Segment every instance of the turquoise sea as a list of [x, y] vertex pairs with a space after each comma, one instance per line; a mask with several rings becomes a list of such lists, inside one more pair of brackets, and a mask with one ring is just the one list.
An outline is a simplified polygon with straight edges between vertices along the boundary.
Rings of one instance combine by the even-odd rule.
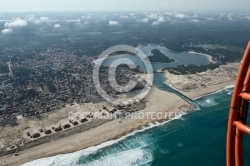
[[[201, 107], [182, 116], [175, 120], [161, 124], [152, 125], [150, 128], [135, 132], [121, 139], [107, 142], [97, 146], [88, 148], [74, 153], [62, 155], [41, 159], [25, 164], [27, 166], [39, 165], [48, 166], [120, 166], [143, 165], [161, 166], [165, 165], [174, 166], [191, 166], [195, 165], [210, 166], [221, 166], [225, 165], [225, 153], [226, 135], [227, 121], [232, 89], [233, 91], [233, 86], [229, 86], [215, 93], [201, 97], [194, 101]], [[165, 86], [159, 73], [156, 77], [155, 83], [158, 88], [169, 91], [169, 87]], [[245, 158], [247, 158], [247, 153], [244, 153]]]

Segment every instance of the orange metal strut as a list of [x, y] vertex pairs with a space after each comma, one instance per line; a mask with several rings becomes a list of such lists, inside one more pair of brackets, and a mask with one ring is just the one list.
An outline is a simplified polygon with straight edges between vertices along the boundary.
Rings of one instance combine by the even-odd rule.
[[227, 166], [242, 166], [243, 164], [242, 150], [243, 136], [244, 133], [250, 134], [250, 127], [246, 126], [246, 122], [248, 110], [248, 106], [250, 99], [250, 93], [249, 95], [250, 87], [250, 67], [249, 69], [250, 61], [250, 42], [249, 42], [243, 57], [238, 73], [235, 84], [234, 89], [232, 96], [229, 116], [228, 123], [227, 139], [226, 148], [226, 158]]

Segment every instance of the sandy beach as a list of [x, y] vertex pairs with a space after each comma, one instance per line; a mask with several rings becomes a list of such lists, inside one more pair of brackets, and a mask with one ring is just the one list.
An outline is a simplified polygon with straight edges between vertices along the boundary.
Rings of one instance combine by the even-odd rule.
[[214, 64], [216, 63], [216, 59], [215, 61], [212, 56], [208, 54], [199, 53], [194, 51], [188, 51], [188, 53], [200, 55], [207, 57], [207, 58], [209, 61], [210, 62]]
[[[170, 117], [165, 117], [157, 118], [156, 116], [151, 118], [145, 116], [141, 119], [132, 118], [124, 119], [118, 119], [110, 121], [99, 126], [95, 128], [73, 135], [69, 136], [50, 142], [33, 147], [20, 152], [20, 156], [14, 156], [14, 154], [4, 156], [0, 158], [0, 165], [20, 165], [25, 163], [39, 158], [52, 156], [54, 155], [61, 154], [78, 151], [88, 147], [100, 144], [107, 141], [116, 139], [128, 134], [139, 129], [149, 126], [150, 123], [162, 122], [166, 121]], [[182, 99], [177, 96], [177, 95], [160, 90], [152, 86], [151, 92], [146, 96], [147, 103], [147, 107], [139, 112], [147, 113], [168, 112], [182, 112], [190, 110], [192, 107]]]
[[226, 65], [222, 65], [218, 68], [214, 70], [208, 70], [205, 72], [203, 72], [195, 74], [179, 75], [172, 74], [167, 71], [165, 73], [166, 81], [165, 83], [174, 89], [175, 89], [190, 98], [194, 99], [201, 96], [208, 94], [213, 93], [224, 88], [225, 87], [231, 85], [233, 85], [237, 75], [239, 65], [241, 64], [237, 63], [231, 63]]
[[[0, 165], [20, 165], [33, 160], [46, 157], [78, 151], [88, 147], [97, 145], [110, 140], [115, 140], [132, 132], [150, 126], [149, 123], [164, 122], [170, 119], [167, 117], [148, 117], [144, 116], [143, 118], [138, 118], [116, 119], [105, 123], [89, 130], [65, 137], [59, 139], [54, 141], [39, 145], [20, 151], [19, 156], [12, 154], [0, 157]], [[199, 74], [181, 75], [173, 75], [168, 72], [164, 73], [167, 79], [166, 84], [179, 91], [190, 98], [194, 98], [211, 93], [215, 92], [229, 85], [233, 85], [238, 67], [239, 63], [235, 63], [226, 65], [212, 71], [210, 70]], [[193, 107], [175, 94], [160, 90], [153, 86], [151, 90], [145, 99], [147, 101], [146, 108], [137, 113], [148, 113], [185, 112], [191, 110]]]

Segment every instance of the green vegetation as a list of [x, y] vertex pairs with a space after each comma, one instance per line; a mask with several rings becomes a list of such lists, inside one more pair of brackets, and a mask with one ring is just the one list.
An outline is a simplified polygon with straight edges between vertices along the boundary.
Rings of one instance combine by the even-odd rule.
[[27, 93], [27, 97], [30, 98], [31, 98], [35, 97], [39, 95], [37, 91], [33, 89], [29, 89]]
[[9, 70], [7, 66], [1, 66], [0, 64], [0, 73], [5, 73], [9, 72]]
[[53, 83], [49, 81], [48, 80], [47, 84], [46, 84], [49, 91], [49, 92], [53, 93], [57, 92], [57, 90], [55, 86], [54, 84], [53, 86]]
[[171, 73], [174, 74], [179, 75], [194, 74], [202, 72], [209, 70], [207, 69], [213, 70], [219, 67], [219, 64], [212, 64], [208, 65], [204, 65], [200, 66], [193, 65], [189, 65], [183, 66], [185, 65], [180, 65], [174, 68], [169, 69], [165, 69], [167, 70]]
[[[154, 62], [167, 63], [171, 63], [176, 61], [174, 60], [169, 58], [158, 50], [159, 49], [154, 49], [151, 51], [152, 55], [153, 56], [149, 56], [148, 59], [151, 61], [149, 62]], [[144, 60], [146, 60], [145, 58]]]
[[137, 55], [135, 53], [126, 51], [119, 51], [115, 52], [109, 55], [109, 56], [113, 56], [126, 54], [133, 55]]

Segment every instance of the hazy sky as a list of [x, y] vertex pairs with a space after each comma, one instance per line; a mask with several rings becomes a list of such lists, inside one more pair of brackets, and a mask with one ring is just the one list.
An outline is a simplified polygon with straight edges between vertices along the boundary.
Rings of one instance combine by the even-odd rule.
[[187, 11], [229, 11], [233, 12], [237, 11], [250, 12], [250, 0], [0, 0], [0, 11], [7, 10], [28, 10], [26, 9], [33, 10], [38, 10], [36, 9], [44, 10], [63, 10], [67, 9], [68, 10], [77, 10], [81, 9], [87, 11], [166, 11], [170, 10]]

